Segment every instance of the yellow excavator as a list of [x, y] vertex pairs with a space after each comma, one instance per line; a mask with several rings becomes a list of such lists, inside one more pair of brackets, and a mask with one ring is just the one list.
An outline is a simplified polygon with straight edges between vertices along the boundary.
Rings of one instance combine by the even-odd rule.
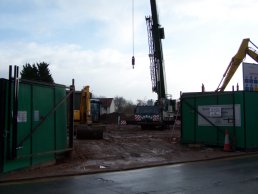
[[90, 95], [90, 88], [89, 86], [85, 86], [82, 90], [81, 92], [80, 103], [80, 109], [78, 110], [74, 110], [74, 120], [75, 124], [84, 124], [91, 125], [92, 123], [91, 112]]
[[257, 50], [258, 48], [249, 38], [245, 38], [247, 39], [243, 39], [238, 51], [235, 55], [231, 60], [224, 74], [223, 73], [223, 77], [219, 84], [219, 85], [215, 91], [218, 92], [223, 92], [233, 76], [239, 66], [243, 61], [246, 56], [247, 55], [248, 55], [254, 60], [258, 63], [258, 54], [255, 49], [252, 48], [248, 46], [250, 42]]
[[91, 107], [90, 92], [90, 88], [89, 86], [85, 86], [82, 90], [81, 92], [80, 103], [80, 110], [74, 110], [74, 120], [76, 135], [77, 139], [102, 139], [103, 137], [103, 131], [105, 127], [100, 125], [93, 124], [92, 122]]

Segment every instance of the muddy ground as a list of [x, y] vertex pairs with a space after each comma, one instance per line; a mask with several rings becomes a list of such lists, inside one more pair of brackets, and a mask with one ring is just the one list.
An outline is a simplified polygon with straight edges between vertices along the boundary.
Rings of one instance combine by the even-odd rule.
[[180, 144], [180, 126], [164, 130], [142, 130], [140, 127], [127, 125], [118, 127], [116, 124], [107, 124], [104, 133], [104, 138], [100, 140], [74, 140], [74, 150], [71, 157], [60, 161], [54, 164], [27, 169], [2, 175], [0, 178], [0, 182], [12, 180], [27, 179], [72, 175], [102, 172], [120, 170], [130, 169], [160, 165], [202, 160], [245, 154], [244, 152], [226, 152], [222, 151], [222, 148], [212, 148], [199, 145], [184, 145]]

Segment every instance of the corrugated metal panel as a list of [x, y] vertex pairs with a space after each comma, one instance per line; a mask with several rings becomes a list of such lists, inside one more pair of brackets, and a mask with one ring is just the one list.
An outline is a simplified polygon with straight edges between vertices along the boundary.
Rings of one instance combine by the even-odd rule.
[[[63, 149], [67, 147], [67, 135], [64, 131], [64, 129], [68, 128], [67, 123], [67, 116], [66, 118], [67, 112], [67, 106], [64, 106], [64, 105], [60, 107], [56, 110], [55, 117], [56, 135], [55, 149], [58, 150]], [[55, 89], [55, 104], [56, 104], [62, 100], [66, 94], [65, 90], [63, 88], [57, 87]]]
[[7, 81], [3, 79], [0, 79], [0, 172], [4, 171], [3, 170], [4, 165], [4, 161], [5, 153], [4, 155], [5, 149], [5, 137], [4, 133], [5, 133], [6, 117], [6, 101], [7, 101], [6, 97], [7, 85]]
[[195, 118], [197, 114], [196, 114], [194, 109], [190, 108], [192, 107], [190, 106], [195, 107], [195, 98], [193, 97], [186, 97], [184, 99], [182, 95], [181, 106], [181, 120], [182, 118], [181, 127], [181, 142], [184, 143], [196, 143], [196, 126], [195, 121], [196, 123], [196, 118]]
[[[54, 117], [55, 115], [53, 114], [45, 120], [45, 122], [34, 132], [32, 142], [33, 146], [32, 147], [32, 154], [40, 153], [48, 151], [54, 150], [54, 138], [55, 132]], [[34, 118], [31, 126], [35, 127], [40, 120], [54, 107], [54, 89], [52, 88], [41, 86], [33, 86], [33, 112], [30, 114], [34, 115], [37, 110], [39, 114], [39, 120], [36, 122]], [[52, 153], [51, 155], [47, 155], [33, 158], [33, 165], [36, 164], [46, 162], [44, 161], [54, 160], [54, 156]]]
[[256, 92], [245, 92], [245, 121], [246, 127], [245, 125], [246, 131], [246, 136], [247, 142], [246, 140], [246, 145], [248, 149], [253, 149], [258, 148], [258, 93]]
[[258, 92], [250, 92], [236, 91], [238, 92], [208, 93], [209, 92], [201, 93], [186, 93], [182, 95], [181, 101], [182, 107], [181, 111], [182, 117], [182, 126], [181, 130], [182, 134], [182, 143], [199, 143], [209, 145], [223, 146], [225, 138], [225, 129], [229, 130], [231, 144], [235, 143], [237, 148], [244, 149], [249, 149], [258, 148], [258, 134], [257, 130], [258, 125], [258, 121], [254, 115], [258, 115]]
[[[63, 150], [67, 148], [67, 109], [66, 102], [62, 103], [55, 112], [51, 114], [46, 119], [41, 126], [34, 131], [35, 127], [66, 95], [65, 87], [61, 85], [49, 85], [30, 82], [21, 82], [19, 86], [18, 120], [18, 131], [17, 135], [18, 145], [20, 145], [17, 150], [17, 158], [13, 159], [9, 159], [7, 156], [7, 152], [6, 148], [8, 143], [5, 136], [5, 142], [3, 172], [6, 172], [18, 169], [29, 167], [33, 165], [41, 164], [50, 161], [55, 160], [55, 150]], [[13, 142], [10, 140], [10, 146], [13, 147]], [[8, 131], [6, 125], [4, 131]]]

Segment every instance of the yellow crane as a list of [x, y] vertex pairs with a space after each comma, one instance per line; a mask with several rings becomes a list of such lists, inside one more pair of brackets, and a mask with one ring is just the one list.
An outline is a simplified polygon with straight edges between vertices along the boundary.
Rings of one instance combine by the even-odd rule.
[[245, 38], [247, 39], [243, 39], [238, 51], [235, 55], [231, 60], [224, 74], [223, 73], [223, 77], [219, 84], [219, 85], [215, 91], [218, 92], [223, 92], [233, 76], [239, 66], [243, 61], [246, 56], [247, 55], [248, 55], [254, 60], [258, 63], [258, 53], [252, 48], [248, 46], [250, 42], [257, 50], [258, 48], [249, 38]]

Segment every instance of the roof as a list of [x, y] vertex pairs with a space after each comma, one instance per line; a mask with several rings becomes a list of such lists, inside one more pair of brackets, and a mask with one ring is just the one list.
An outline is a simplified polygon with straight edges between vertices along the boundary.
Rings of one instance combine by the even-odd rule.
[[100, 102], [102, 107], [106, 108], [110, 107], [113, 100], [113, 98], [99, 98]]

